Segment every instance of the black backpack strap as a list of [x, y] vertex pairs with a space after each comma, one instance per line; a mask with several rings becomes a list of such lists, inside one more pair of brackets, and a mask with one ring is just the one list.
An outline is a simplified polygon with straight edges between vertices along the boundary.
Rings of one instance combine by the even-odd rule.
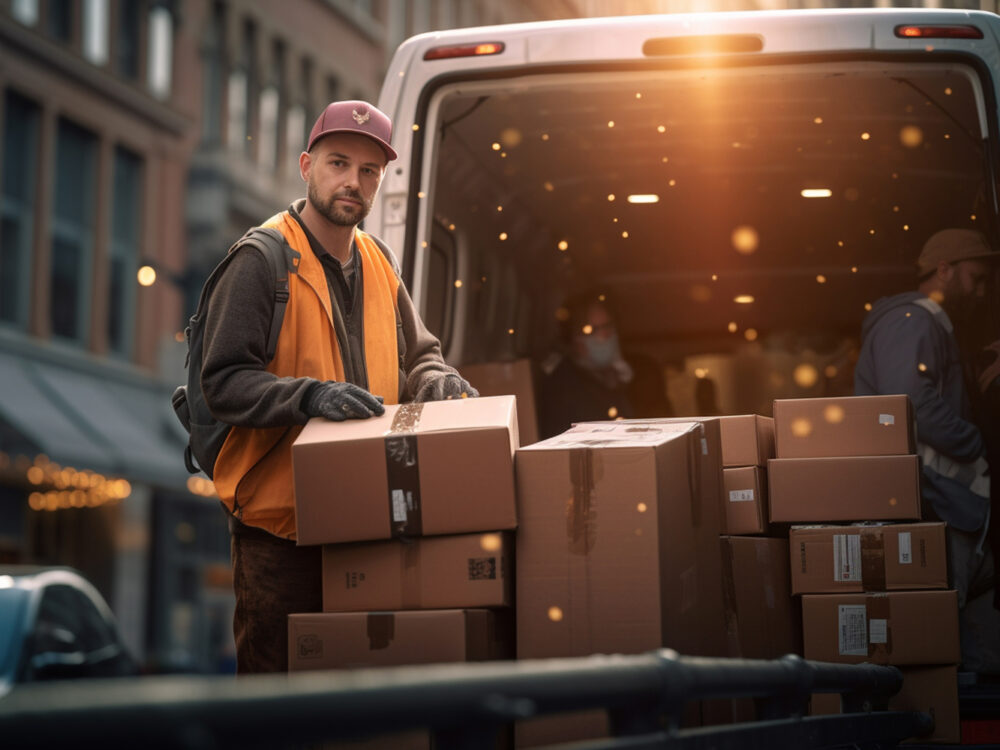
[[275, 357], [277, 343], [289, 297], [289, 275], [297, 272], [297, 265], [300, 254], [292, 249], [278, 230], [258, 227], [251, 229], [230, 249], [230, 253], [248, 244], [260, 250], [269, 263], [275, 278], [274, 304], [266, 349], [267, 361], [271, 360]]

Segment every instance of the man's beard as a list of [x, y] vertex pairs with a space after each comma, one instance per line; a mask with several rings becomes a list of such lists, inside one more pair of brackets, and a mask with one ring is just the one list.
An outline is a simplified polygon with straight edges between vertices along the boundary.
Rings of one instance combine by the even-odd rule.
[[[354, 226], [360, 223], [369, 213], [372, 207], [372, 203], [364, 199], [359, 192], [345, 191], [333, 194], [326, 202], [321, 198], [314, 183], [310, 180], [307, 192], [309, 203], [323, 216], [332, 223], [339, 226]], [[340, 198], [348, 198], [361, 204], [359, 210], [355, 212], [348, 212], [338, 207], [336, 201]]]

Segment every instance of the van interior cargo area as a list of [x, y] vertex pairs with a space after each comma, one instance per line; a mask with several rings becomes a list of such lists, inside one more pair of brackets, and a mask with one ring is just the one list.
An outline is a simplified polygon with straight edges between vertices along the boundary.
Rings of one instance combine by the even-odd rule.
[[433, 93], [428, 110], [434, 171], [421, 177], [427, 195], [411, 197], [421, 210], [415, 243], [426, 320], [454, 361], [472, 363], [526, 355], [541, 363], [555, 349], [566, 296], [586, 290], [611, 298], [625, 350], [654, 356], [667, 373], [676, 413], [693, 413], [683, 392], [692, 377], [717, 377], [722, 412], [770, 414], [772, 398], [852, 393], [853, 364], [866, 307], [881, 297], [916, 288], [915, 259], [928, 236], [945, 227], [978, 228], [993, 237], [997, 195], [982, 82], [975, 70], [960, 61], [908, 62], [893, 61], [838, 61], [746, 66], [570, 72], [449, 83]]

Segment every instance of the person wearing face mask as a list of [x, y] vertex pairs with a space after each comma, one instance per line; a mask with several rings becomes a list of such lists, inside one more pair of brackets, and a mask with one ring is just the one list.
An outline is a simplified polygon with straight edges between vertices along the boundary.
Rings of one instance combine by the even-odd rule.
[[558, 362], [541, 384], [540, 415], [540, 431], [543, 439], [561, 433], [577, 422], [639, 417], [669, 416], [669, 407], [661, 374], [655, 364], [636, 357], [626, 358], [623, 354], [615, 320], [606, 296], [595, 292], [587, 292], [569, 300], [564, 307], [566, 314], [562, 339], [562, 351], [557, 354]]
[[951, 583], [958, 592], [961, 625], [963, 670], [1000, 674], [1000, 613], [991, 606], [994, 575], [993, 555], [987, 542], [990, 520], [990, 474], [983, 437], [973, 420], [956, 333], [973, 324], [981, 313], [991, 266], [1000, 255], [991, 249], [984, 235], [975, 230], [951, 228], [934, 233], [926, 242], [917, 261], [918, 289], [878, 300], [863, 323], [861, 352], [855, 370], [855, 395], [908, 394], [914, 408], [922, 470], [921, 489], [924, 520], [947, 521]]

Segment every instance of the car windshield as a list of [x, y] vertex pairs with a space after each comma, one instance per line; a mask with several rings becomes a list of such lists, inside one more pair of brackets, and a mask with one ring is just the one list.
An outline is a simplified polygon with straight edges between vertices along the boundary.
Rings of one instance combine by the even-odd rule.
[[[479, 299], [500, 265], [513, 275], [536, 309], [521, 351], [538, 350], [554, 330], [564, 293], [599, 284], [615, 296], [623, 336], [633, 343], [682, 355], [733, 350], [751, 340], [793, 339], [790, 349], [816, 348], [858, 334], [866, 308], [879, 297], [914, 288], [914, 261], [928, 235], [946, 226], [978, 227], [988, 232], [994, 211], [994, 191], [988, 166], [981, 85], [972, 69], [960, 63], [851, 62], [710, 69], [528, 76], [508, 81], [454, 83], [438, 93], [435, 156], [423, 241], [464, 243], [472, 258], [471, 266], [457, 272], [476, 305], [490, 309], [495, 303]], [[481, 357], [496, 356], [516, 321], [485, 319], [474, 329], [488, 340]]]

